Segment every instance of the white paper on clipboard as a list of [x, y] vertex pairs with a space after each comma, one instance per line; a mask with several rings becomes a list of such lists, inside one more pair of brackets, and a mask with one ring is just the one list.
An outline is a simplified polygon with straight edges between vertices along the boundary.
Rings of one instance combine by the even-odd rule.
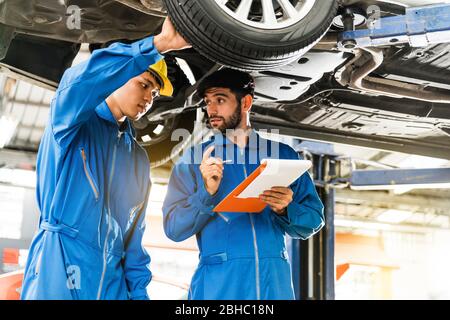
[[263, 159], [260, 163], [267, 163], [265, 168], [236, 198], [257, 198], [266, 190], [270, 190], [272, 187], [277, 186], [287, 187], [308, 170], [311, 166], [312, 162], [308, 160], [275, 159]]

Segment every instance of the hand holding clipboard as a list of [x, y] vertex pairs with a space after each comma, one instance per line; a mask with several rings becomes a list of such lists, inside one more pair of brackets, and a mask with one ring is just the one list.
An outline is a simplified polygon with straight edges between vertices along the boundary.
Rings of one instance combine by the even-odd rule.
[[263, 210], [267, 204], [258, 197], [265, 191], [269, 190], [276, 186], [287, 187], [291, 184], [309, 169], [312, 165], [311, 161], [305, 160], [271, 159], [263, 159], [260, 166], [240, 184], [212, 210], [215, 212], [259, 212]]

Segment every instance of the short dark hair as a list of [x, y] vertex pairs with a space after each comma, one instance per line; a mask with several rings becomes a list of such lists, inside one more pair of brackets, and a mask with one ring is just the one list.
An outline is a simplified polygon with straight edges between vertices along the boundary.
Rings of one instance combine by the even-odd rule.
[[249, 73], [233, 69], [225, 68], [213, 73], [201, 81], [197, 88], [197, 93], [200, 98], [204, 97], [207, 90], [211, 88], [228, 88], [240, 99], [245, 96], [249, 94], [253, 97], [255, 88], [255, 83], [254, 79]]

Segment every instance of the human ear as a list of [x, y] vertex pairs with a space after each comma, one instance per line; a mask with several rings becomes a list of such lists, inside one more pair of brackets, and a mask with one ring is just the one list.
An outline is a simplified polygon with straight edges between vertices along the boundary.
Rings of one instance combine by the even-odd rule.
[[244, 96], [242, 101], [243, 111], [248, 112], [251, 108], [253, 102], [253, 98], [250, 94], [246, 94], [248, 95]]

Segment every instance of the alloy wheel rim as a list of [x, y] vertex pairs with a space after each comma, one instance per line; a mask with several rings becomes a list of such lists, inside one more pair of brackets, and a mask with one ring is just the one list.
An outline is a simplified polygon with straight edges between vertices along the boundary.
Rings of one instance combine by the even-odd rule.
[[246, 25], [262, 29], [269, 30], [279, 29], [288, 27], [297, 23], [306, 17], [311, 11], [314, 5], [317, 0], [214, 0], [221, 10], [234, 19]]

